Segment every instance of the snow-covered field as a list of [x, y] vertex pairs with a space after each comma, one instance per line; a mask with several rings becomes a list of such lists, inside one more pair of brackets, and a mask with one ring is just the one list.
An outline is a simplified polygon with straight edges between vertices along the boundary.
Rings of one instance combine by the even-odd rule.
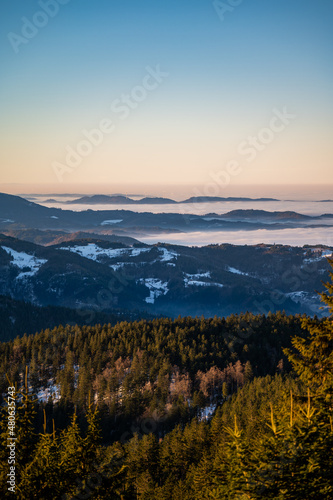
[[[102, 248], [94, 243], [90, 243], [86, 245], [67, 246], [69, 247], [62, 246], [59, 250], [67, 250], [78, 254], [83, 257], [96, 261], [98, 261], [106, 257], [112, 259], [120, 257], [124, 257], [132, 258], [144, 253], [150, 252], [153, 248], [145, 248], [131, 247], [111, 249]], [[160, 254], [159, 259], [152, 262], [164, 262], [168, 263], [172, 260], [178, 257], [178, 253], [163, 247], [157, 247]], [[109, 266], [116, 270], [117, 270], [125, 265], [134, 263], [128, 262], [117, 262]]]
[[111, 259], [116, 258], [120, 256], [126, 255], [129, 257], [134, 257], [139, 255], [145, 252], [149, 252], [152, 248], [134, 248], [132, 247], [128, 248], [108, 249], [102, 248], [97, 245], [93, 243], [89, 243], [89, 244], [81, 246], [79, 245], [75, 246], [61, 247], [60, 250], [65, 250], [73, 252], [78, 254], [86, 258], [97, 261], [102, 257], [107, 257]]
[[15, 279], [20, 279], [31, 276], [35, 275], [43, 264], [44, 264], [48, 261], [45, 259], [41, 259], [23, 252], [18, 252], [6, 246], [2, 246], [2, 249], [12, 256], [13, 260], [10, 262], [15, 266], [21, 269], [29, 268], [29, 271], [22, 271]]

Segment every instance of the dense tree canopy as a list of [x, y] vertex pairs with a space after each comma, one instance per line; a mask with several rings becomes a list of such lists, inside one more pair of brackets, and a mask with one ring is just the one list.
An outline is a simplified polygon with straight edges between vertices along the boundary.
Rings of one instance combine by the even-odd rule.
[[[1, 371], [17, 389], [17, 449], [16, 498], [64, 499], [83, 498], [108, 499], [204, 500], [219, 499], [308, 499], [329, 500], [333, 498], [333, 439], [332, 396], [333, 330], [332, 285], [327, 283], [327, 292], [321, 295], [331, 315], [323, 319], [270, 314], [266, 317], [247, 314], [225, 318], [180, 318], [91, 326], [62, 326], [0, 344]], [[8, 407], [5, 398], [1, 411], [0, 481], [2, 498], [11, 498], [5, 482], [8, 470], [6, 440]], [[8, 381], [3, 375], [1, 391], [5, 397]], [[52, 400], [52, 391], [59, 395]]]

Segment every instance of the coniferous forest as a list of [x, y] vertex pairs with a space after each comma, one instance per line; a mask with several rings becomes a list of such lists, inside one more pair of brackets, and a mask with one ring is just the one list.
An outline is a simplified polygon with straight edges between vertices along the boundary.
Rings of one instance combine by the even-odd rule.
[[133, 0], [0, 0], [1, 69], [0, 88], [0, 272], [0, 500], [333, 500], [333, 143], [332, 139], [333, 39], [333, 0], [182, 0], [175, 1]]
[[15, 393], [16, 409], [16, 484], [15, 497], [22, 499], [185, 499], [311, 499], [333, 499], [333, 282], [326, 284], [327, 292], [320, 294], [328, 315], [322, 319], [279, 313], [258, 316], [247, 314], [211, 319], [186, 317], [173, 320], [166, 318], [90, 326], [62, 325], [0, 343], [1, 387], [1, 499], [14, 497], [7, 487], [8, 463], [7, 435], [8, 431], [8, 387]]

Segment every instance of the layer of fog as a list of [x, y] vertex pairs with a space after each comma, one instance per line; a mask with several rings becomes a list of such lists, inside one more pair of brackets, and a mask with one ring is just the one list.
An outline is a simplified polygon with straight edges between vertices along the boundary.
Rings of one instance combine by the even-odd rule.
[[333, 247], [333, 229], [328, 230], [325, 228], [317, 228], [315, 229], [307, 228], [305, 229], [262, 230], [250, 231], [228, 231], [206, 232], [173, 233], [167, 234], [160, 234], [144, 237], [140, 236], [140, 240], [146, 243], [151, 244], [161, 242], [191, 246], [203, 246], [211, 244], [220, 244], [227, 243], [240, 245], [267, 244], [280, 244], [296, 246], [313, 245], [320, 245]]
[[128, 210], [141, 213], [145, 212], [158, 213], [174, 213], [204, 215], [210, 213], [223, 214], [233, 210], [248, 209], [271, 211], [292, 211], [307, 215], [315, 216], [327, 213], [333, 214], [333, 202], [288, 201], [279, 201], [255, 202], [251, 201], [233, 202], [196, 203], [176, 204], [154, 204], [144, 205], [132, 204], [128, 205], [124, 204], [99, 204], [95, 205], [87, 204], [65, 204], [66, 199], [62, 199], [55, 203], [46, 202], [45, 196], [41, 197], [36, 196], [34, 202], [53, 208], [58, 208], [75, 211], [92, 210], [100, 211], [101, 210]]

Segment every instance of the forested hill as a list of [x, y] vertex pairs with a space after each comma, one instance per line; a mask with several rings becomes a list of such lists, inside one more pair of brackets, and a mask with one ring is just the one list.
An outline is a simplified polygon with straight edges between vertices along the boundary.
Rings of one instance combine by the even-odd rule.
[[148, 245], [140, 243], [127, 244], [93, 239], [74, 240], [47, 247], [5, 236], [0, 234], [0, 294], [42, 306], [51, 305], [76, 309], [89, 309], [112, 313], [115, 308], [142, 312], [143, 318], [148, 315], [172, 317], [183, 316], [222, 316], [249, 311], [255, 314], [284, 310], [289, 314], [323, 315], [320, 302], [314, 290], [323, 291], [322, 281], [328, 278], [329, 264], [327, 259], [332, 253], [332, 248], [320, 246], [308, 247], [294, 247], [279, 245], [211, 245], [204, 247], [191, 247], [164, 244]]
[[[71, 500], [77, 498], [145, 500], [197, 500], [249, 498], [254, 499], [332, 499], [333, 490], [331, 457], [333, 448], [332, 413], [328, 390], [332, 381], [326, 375], [332, 372], [332, 349], [327, 342], [331, 325], [329, 320], [315, 320], [283, 315], [254, 316], [249, 314], [221, 319], [180, 318], [174, 321], [166, 319], [90, 327], [60, 327], [0, 344], [1, 374], [7, 373], [10, 383], [18, 388], [16, 428], [17, 436], [17, 498], [24, 500], [30, 498]], [[0, 445], [0, 487], [3, 498], [11, 498], [6, 486], [7, 449], [2, 438]], [[301, 337], [292, 346], [302, 350], [301, 364], [281, 347], [291, 346], [291, 337], [296, 334]], [[7, 422], [5, 405], [1, 411], [0, 433], [5, 436]], [[8, 383], [4, 375], [1, 379], [1, 392], [6, 392]], [[306, 382], [311, 378], [311, 395], [306, 396]], [[24, 388], [22, 382], [25, 367], [29, 367]], [[315, 338], [314, 331], [320, 332], [320, 342]], [[312, 332], [302, 329], [302, 325], [312, 328]], [[295, 373], [288, 373], [292, 365]]]
[[[288, 364], [281, 348], [291, 346], [291, 337], [296, 333], [304, 337], [300, 316], [287, 316], [279, 313], [266, 316], [242, 315], [232, 315], [227, 318], [197, 318], [159, 319], [92, 326], [60, 326], [52, 330], [46, 329], [32, 336], [25, 335], [10, 342], [0, 344], [0, 373], [7, 374], [13, 382], [20, 383], [25, 367], [29, 365], [29, 380], [34, 392], [44, 394], [45, 403], [51, 393], [47, 388], [51, 385], [60, 398], [59, 405], [77, 405], [78, 413], [86, 411], [89, 395], [98, 403], [103, 416], [104, 430], [113, 422], [113, 435], [118, 437], [125, 428], [144, 416], [152, 416], [156, 411], [165, 418], [160, 430], [167, 428], [182, 414], [185, 421], [196, 415], [208, 405], [219, 401], [223, 383], [225, 393], [230, 394], [255, 376], [271, 375], [288, 370]], [[0, 392], [5, 393], [8, 382], [4, 376], [1, 380]], [[104, 438], [109, 441], [110, 433], [105, 433]]]
[[142, 317], [150, 318], [150, 315], [140, 312], [117, 309], [107, 313], [95, 311], [94, 309], [72, 309], [64, 307], [51, 306], [42, 307], [26, 302], [12, 299], [11, 297], [0, 295], [0, 342], [6, 342], [18, 336], [22, 337], [25, 334], [33, 334], [43, 329], [52, 329], [59, 325], [83, 325], [89, 323], [102, 323], [100, 324], [110, 323], [113, 325], [120, 321], [132, 321]]

